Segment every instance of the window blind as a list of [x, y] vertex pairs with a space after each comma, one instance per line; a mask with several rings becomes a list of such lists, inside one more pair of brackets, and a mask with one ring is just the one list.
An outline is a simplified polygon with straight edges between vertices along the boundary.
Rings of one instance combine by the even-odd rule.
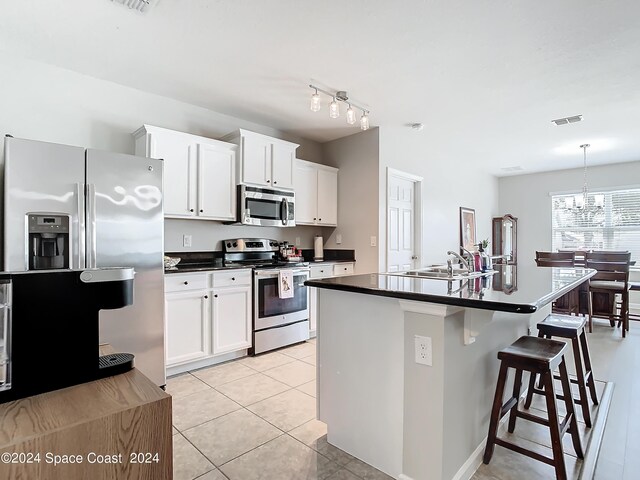
[[582, 201], [582, 195], [552, 195], [552, 246], [553, 250], [564, 249], [586, 249], [630, 251], [632, 260], [640, 260], [640, 188], [599, 192], [589, 192], [586, 206], [577, 207]]

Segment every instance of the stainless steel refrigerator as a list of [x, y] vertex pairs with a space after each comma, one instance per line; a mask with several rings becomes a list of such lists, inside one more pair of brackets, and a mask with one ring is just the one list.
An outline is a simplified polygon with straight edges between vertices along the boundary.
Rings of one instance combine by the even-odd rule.
[[[53, 268], [135, 267], [134, 304], [115, 311], [100, 311], [100, 342], [110, 343], [116, 351], [134, 354], [136, 367], [158, 385], [165, 385], [163, 257], [163, 205], [162, 201], [163, 163], [159, 160], [56, 144], [6, 137], [5, 142], [4, 229], [4, 270], [11, 271]], [[47, 315], [47, 305], [42, 305], [42, 314]], [[52, 354], [57, 346], [51, 345]]]

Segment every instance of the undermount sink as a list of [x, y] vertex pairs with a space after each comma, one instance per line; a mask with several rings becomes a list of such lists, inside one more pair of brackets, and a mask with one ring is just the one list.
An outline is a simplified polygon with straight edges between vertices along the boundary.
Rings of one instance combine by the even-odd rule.
[[456, 270], [451, 274], [447, 273], [447, 266], [432, 266], [421, 269], [401, 272], [390, 272], [385, 275], [401, 276], [447, 280], [465, 280], [480, 277], [491, 273], [475, 272], [469, 272], [465, 270]]

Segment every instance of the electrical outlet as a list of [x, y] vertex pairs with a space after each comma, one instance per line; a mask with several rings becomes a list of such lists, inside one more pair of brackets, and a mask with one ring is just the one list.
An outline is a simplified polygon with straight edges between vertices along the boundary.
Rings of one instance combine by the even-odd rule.
[[340, 234], [336, 234], [336, 244], [341, 244], [342, 242], [342, 235]]
[[191, 247], [192, 245], [192, 235], [183, 235], [183, 247]]
[[530, 336], [531, 336], [532, 332], [532, 328], [530, 327], [528, 327], [527, 330], [527, 335]]
[[377, 240], [376, 236], [371, 236], [370, 239], [370, 243], [371, 247], [376, 247], [377, 245]]
[[432, 341], [431, 337], [427, 337], [415, 335], [414, 337], [415, 347], [415, 361], [417, 364], [421, 364], [429, 366], [432, 366]]
[[295, 237], [295, 246], [298, 247], [301, 245], [301, 241], [300, 237]]

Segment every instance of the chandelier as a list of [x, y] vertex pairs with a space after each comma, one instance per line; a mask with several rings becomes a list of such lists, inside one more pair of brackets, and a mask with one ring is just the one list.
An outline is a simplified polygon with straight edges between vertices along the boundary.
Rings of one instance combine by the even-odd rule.
[[311, 84], [308, 86], [315, 91], [311, 96], [310, 109], [315, 112], [321, 110], [321, 98], [319, 92], [323, 93], [332, 99], [329, 105], [329, 114], [330, 118], [339, 118], [340, 114], [340, 107], [338, 102], [347, 103], [346, 116], [346, 120], [349, 125], [356, 124], [356, 113], [353, 107], [361, 110], [362, 114], [360, 118], [360, 129], [365, 130], [370, 128], [369, 119], [369, 110], [350, 101], [346, 91], [341, 91], [331, 92], [320, 88]]
[[[574, 196], [569, 196], [565, 198], [565, 204], [567, 208], [581, 210], [585, 210], [591, 207], [589, 204], [589, 197], [587, 179], [587, 150], [590, 146], [590, 144], [583, 144], [579, 146], [583, 151], [583, 182], [582, 193]], [[592, 207], [598, 209], [604, 207], [604, 195], [600, 194], [593, 195], [594, 201]]]

